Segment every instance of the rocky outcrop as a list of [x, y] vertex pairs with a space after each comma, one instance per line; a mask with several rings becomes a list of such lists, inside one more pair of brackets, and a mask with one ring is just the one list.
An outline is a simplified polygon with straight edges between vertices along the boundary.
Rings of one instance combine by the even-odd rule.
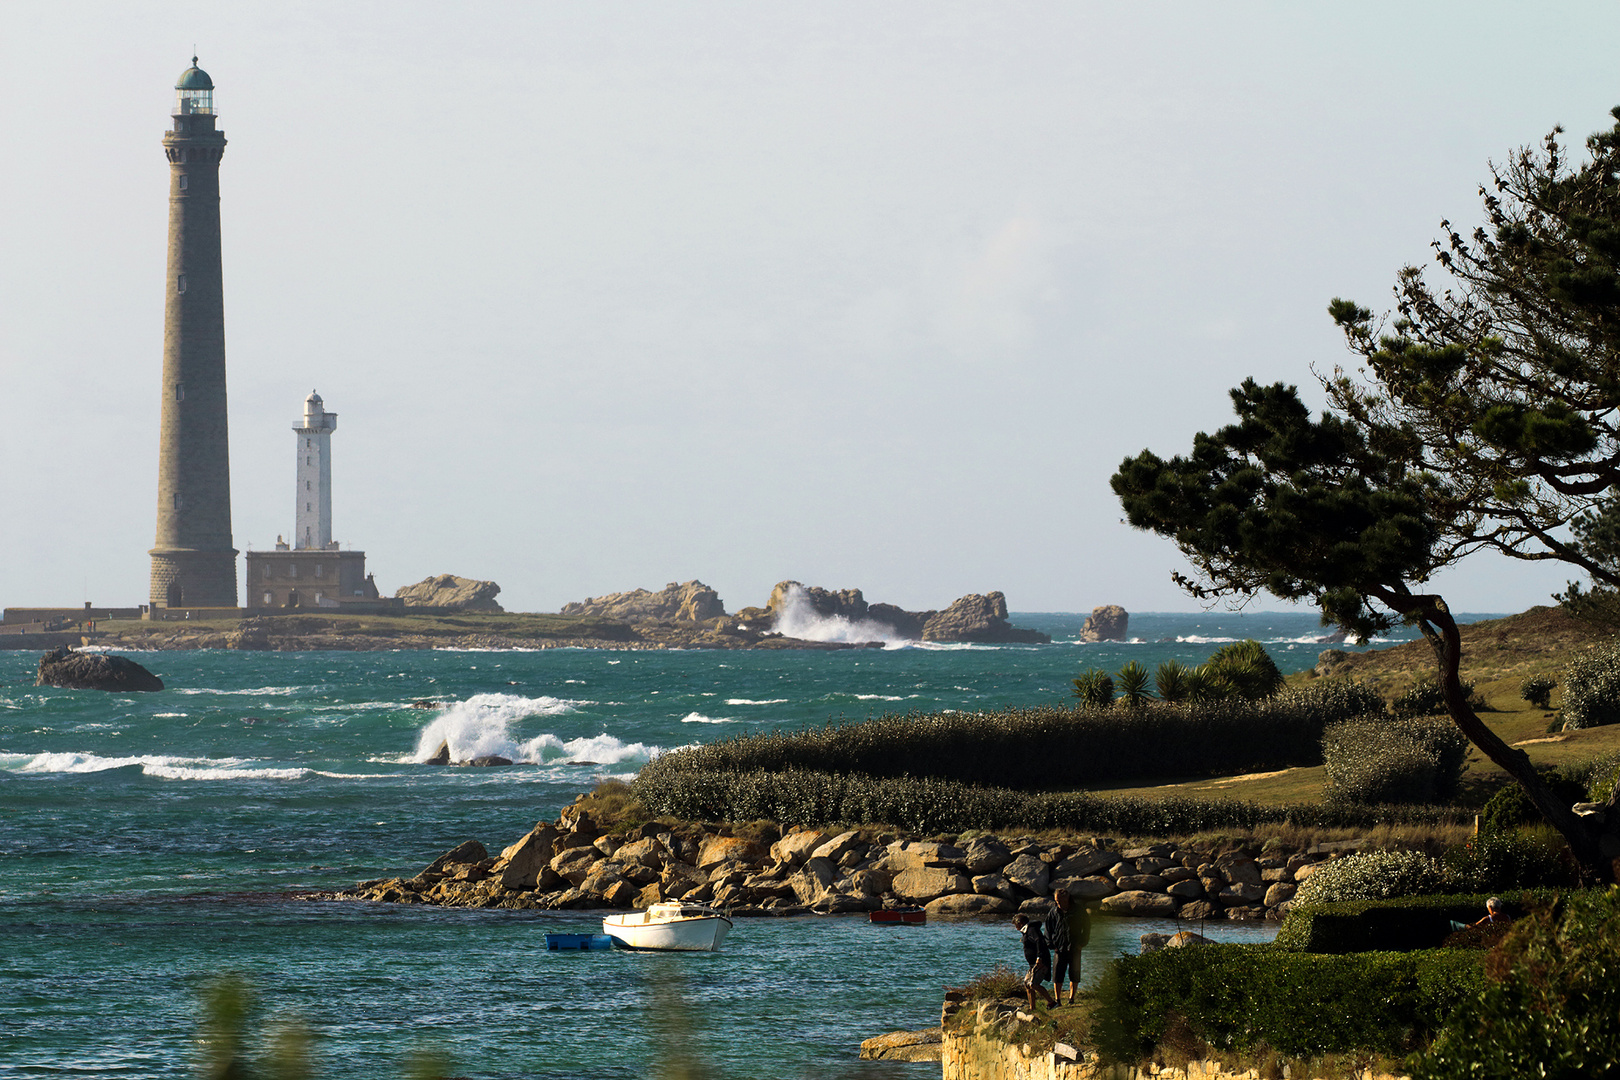
[[1044, 644], [1050, 642], [1050, 637], [1038, 631], [1010, 626], [1004, 594], [997, 591], [985, 595], [971, 594], [961, 597], [948, 608], [928, 619], [921, 639], [933, 642], [1009, 643]]
[[[868, 604], [860, 589], [830, 590], [793, 581], [782, 581], [774, 587], [765, 612], [775, 625], [784, 625], [784, 614], [792, 610], [795, 620], [807, 614], [820, 619], [846, 620], [857, 633], [864, 629], [888, 639], [986, 643], [1049, 643], [1050, 637], [1040, 632], [1012, 627], [1008, 621], [1004, 595], [997, 591], [983, 596], [972, 594], [962, 597], [944, 611], [911, 612], [887, 603]], [[798, 609], [798, 604], [808, 608], [808, 612]]]
[[1127, 640], [1129, 615], [1125, 609], [1117, 605], [1103, 605], [1095, 608], [1085, 621], [1079, 635], [1081, 639], [1088, 642], [1121, 641]]
[[684, 583], [670, 583], [660, 592], [638, 589], [566, 604], [559, 613], [566, 616], [592, 616], [634, 623], [649, 621], [702, 622], [725, 616], [724, 604], [714, 589], [695, 579]]
[[480, 581], [446, 574], [427, 578], [414, 585], [403, 587], [396, 591], [395, 596], [404, 600], [406, 607], [426, 607], [444, 610], [499, 613], [505, 610], [494, 600], [501, 588], [493, 581]]
[[837, 834], [805, 827], [744, 837], [721, 829], [653, 821], [615, 834], [602, 829], [577, 800], [553, 823], [541, 822], [494, 858], [474, 840], [448, 852], [412, 878], [367, 880], [336, 897], [387, 902], [510, 908], [644, 908], [659, 901], [680, 899], [730, 909], [735, 914], [847, 913], [923, 904], [931, 917], [1004, 917], [1018, 910], [1043, 915], [1057, 887], [1107, 913], [1162, 916], [1183, 920], [1280, 918], [1284, 907], [1267, 903], [1276, 887], [1279, 898], [1329, 854], [1321, 852], [1253, 857], [1245, 851], [1192, 843], [1120, 850], [1105, 838], [1063, 841], [977, 837], [960, 847], [940, 840], [921, 842], [850, 829]]
[[40, 657], [35, 685], [75, 689], [90, 689], [114, 692], [151, 692], [164, 690], [163, 681], [141, 665], [125, 657], [107, 654], [75, 651], [63, 646]]
[[882, 1060], [916, 1062], [921, 1061], [940, 1061], [942, 1048], [942, 1028], [937, 1026], [917, 1031], [900, 1031], [863, 1040], [859, 1056], [861, 1060]]

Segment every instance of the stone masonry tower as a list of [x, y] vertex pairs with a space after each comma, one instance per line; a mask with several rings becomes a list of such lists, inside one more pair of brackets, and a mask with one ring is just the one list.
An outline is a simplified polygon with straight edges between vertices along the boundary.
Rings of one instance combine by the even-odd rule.
[[150, 601], [153, 608], [235, 607], [237, 603], [236, 550], [232, 547], [218, 171], [226, 140], [216, 128], [212, 80], [194, 63], [178, 79], [172, 129], [162, 138], [170, 169], [169, 217], [156, 542], [151, 552]]
[[330, 438], [337, 425], [337, 414], [325, 411], [321, 397], [313, 391], [305, 400], [303, 420], [292, 427], [297, 437], [297, 503], [295, 516], [294, 549], [329, 549], [337, 546], [332, 540]]

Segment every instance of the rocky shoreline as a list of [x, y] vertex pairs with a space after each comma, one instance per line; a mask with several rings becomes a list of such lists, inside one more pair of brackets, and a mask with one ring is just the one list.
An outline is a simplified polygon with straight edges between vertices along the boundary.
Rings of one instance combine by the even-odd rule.
[[1123, 848], [1107, 837], [1046, 840], [981, 836], [916, 840], [866, 828], [833, 832], [807, 827], [780, 828], [759, 822], [744, 836], [725, 826], [649, 822], [621, 832], [608, 831], [592, 819], [583, 795], [554, 822], [542, 822], [495, 856], [475, 839], [459, 845], [410, 878], [373, 879], [335, 893], [312, 894], [312, 898], [501, 909], [637, 909], [675, 899], [728, 909], [735, 915], [833, 914], [865, 912], [887, 907], [921, 906], [935, 916], [1009, 915], [1019, 910], [1043, 911], [1058, 887], [1105, 914], [1203, 919], [1280, 919], [1297, 886], [1323, 861], [1356, 846], [1353, 842], [1290, 852], [1274, 846], [1182, 842]]

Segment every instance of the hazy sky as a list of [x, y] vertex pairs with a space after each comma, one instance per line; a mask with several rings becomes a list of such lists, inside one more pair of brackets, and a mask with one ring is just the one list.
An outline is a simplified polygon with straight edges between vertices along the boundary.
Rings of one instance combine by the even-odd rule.
[[[1168, 576], [1182, 562], [1169, 544], [1126, 527], [1106, 480], [1126, 454], [1179, 452], [1230, 415], [1225, 391], [1249, 375], [1305, 385], [1349, 356], [1324, 310], [1334, 295], [1384, 308], [1398, 267], [1426, 259], [1440, 219], [1474, 222], [1486, 166], [1562, 122], [1578, 141], [1620, 101], [1620, 5], [1594, 4], [431, 3], [16, 3], [0, 6], [0, 401], [0, 605], [144, 603], [154, 529], [168, 171], [160, 146], [178, 77], [196, 45], [228, 140], [221, 179], [236, 546], [266, 547], [293, 527], [293, 426], [312, 387], [334, 412], [334, 535], [367, 555], [384, 593], [437, 572], [498, 580], [509, 609], [548, 610], [589, 595], [700, 577], [736, 611], [788, 577], [918, 609], [1001, 588], [1015, 610], [1195, 610]], [[1542, 602], [1570, 573], [1479, 558], [1441, 581], [1457, 610], [1500, 611]]]

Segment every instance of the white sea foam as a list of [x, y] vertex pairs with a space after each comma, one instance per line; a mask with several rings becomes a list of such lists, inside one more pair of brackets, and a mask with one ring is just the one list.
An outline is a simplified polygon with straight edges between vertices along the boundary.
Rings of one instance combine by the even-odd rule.
[[601, 735], [564, 740], [553, 734], [541, 735], [518, 746], [513, 760], [539, 764], [644, 764], [659, 753], [659, 748], [641, 743], [626, 743], [607, 733]]
[[[895, 701], [906, 700], [905, 696], [881, 694], [857, 694], [853, 696], [859, 700], [872, 700]], [[915, 697], [918, 695], [909, 695]]]
[[778, 699], [765, 699], [761, 700], [742, 698], [730, 698], [725, 700], [725, 704], [733, 706], [747, 705], [752, 706], [781, 704], [788, 703], [791, 699], [782, 698]]
[[449, 705], [422, 730], [414, 753], [408, 760], [423, 762], [434, 754], [442, 743], [448, 743], [452, 760], [469, 760], [476, 757], [496, 755], [518, 760], [516, 747], [508, 731], [510, 723], [531, 717], [564, 715], [581, 706], [596, 703], [545, 696], [532, 698], [509, 694], [485, 693]]
[[719, 718], [709, 717], [695, 711], [682, 718], [681, 723], [721, 724], [734, 722], [732, 718]]
[[842, 616], [824, 616], [817, 613], [812, 606], [807, 593], [802, 587], [794, 586], [785, 595], [782, 609], [777, 614], [773, 629], [787, 636], [804, 640], [830, 642], [867, 642], [880, 641], [890, 648], [913, 644], [910, 640], [902, 637], [893, 626], [871, 620], [852, 620]]
[[181, 688], [173, 690], [174, 694], [185, 695], [246, 696], [287, 696], [310, 693], [311, 688], [307, 686], [272, 686], [239, 690], [208, 688]]
[[194, 758], [159, 755], [141, 755], [114, 757], [64, 752], [33, 755], [0, 754], [0, 768], [15, 772], [34, 774], [92, 774], [138, 766], [144, 776], [172, 780], [301, 780], [316, 776], [340, 779], [369, 779], [374, 774], [351, 774], [327, 772], [301, 767], [282, 767], [255, 765], [238, 758]]

